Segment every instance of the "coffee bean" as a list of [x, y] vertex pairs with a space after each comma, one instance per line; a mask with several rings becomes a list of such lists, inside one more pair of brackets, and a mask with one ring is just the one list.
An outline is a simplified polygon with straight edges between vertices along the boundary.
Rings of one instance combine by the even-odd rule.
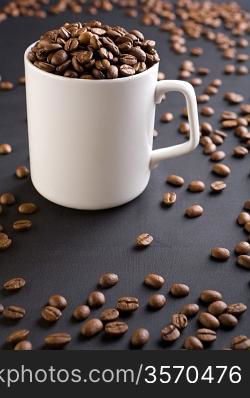
[[207, 103], [210, 99], [209, 95], [205, 94], [201, 94], [203, 95], [198, 95], [197, 98], [197, 103]]
[[102, 311], [100, 315], [100, 318], [102, 322], [109, 322], [116, 321], [119, 317], [119, 313], [117, 309], [113, 308], [107, 308]]
[[244, 225], [248, 222], [250, 222], [250, 214], [246, 212], [241, 212], [238, 216], [237, 221], [239, 225]]
[[5, 91], [9, 91], [13, 89], [14, 88], [14, 84], [12, 82], [8, 81], [0, 81], [0, 90]]
[[212, 95], [216, 95], [218, 92], [218, 88], [212, 85], [209, 85], [209, 87], [208, 85], [204, 91], [204, 94], [206, 94], [210, 96]]
[[197, 78], [193, 78], [189, 80], [189, 83], [193, 86], [195, 87], [198, 86], [202, 85], [202, 79], [195, 77]]
[[132, 312], [138, 309], [139, 307], [139, 302], [138, 298], [132, 297], [122, 297], [118, 299], [116, 307], [119, 311], [126, 312]]
[[44, 341], [46, 346], [52, 348], [60, 348], [64, 347], [67, 344], [71, 342], [71, 335], [67, 333], [62, 333], [58, 332], [60, 333], [54, 333], [49, 335], [45, 337]]
[[22, 341], [21, 341], [15, 345], [14, 350], [15, 351], [28, 351], [32, 350], [32, 343], [30, 341], [26, 340]]
[[203, 50], [201, 47], [194, 47], [196, 48], [192, 48], [191, 51], [191, 55], [195, 56], [199, 56], [203, 54], [204, 51]]
[[0, 197], [0, 203], [3, 205], [11, 205], [15, 203], [15, 196], [11, 193], [3, 193]]
[[244, 203], [244, 207], [243, 205], [244, 209], [249, 210], [250, 210], [250, 199], [246, 200]]
[[247, 336], [241, 335], [239, 336], [235, 336], [232, 340], [231, 345], [232, 349], [241, 350], [249, 350], [250, 348], [250, 340]]
[[0, 233], [0, 251], [6, 250], [11, 246], [12, 242], [12, 240], [7, 237], [9, 236], [1, 232]]
[[207, 312], [201, 312], [199, 315], [198, 319], [201, 324], [206, 328], [211, 329], [215, 329], [219, 328], [220, 324], [220, 323], [216, 317], [211, 314]]
[[174, 325], [170, 324], [166, 326], [161, 330], [161, 339], [166, 342], [168, 343], [172, 343], [177, 340], [180, 336], [180, 331]]
[[187, 336], [184, 342], [184, 348], [188, 350], [202, 350], [204, 348], [202, 343], [197, 337], [193, 336]]
[[88, 297], [88, 305], [92, 308], [98, 308], [104, 304], [106, 300], [104, 294], [102, 292], [96, 291], [94, 291], [90, 293]]
[[[179, 132], [183, 135], [188, 135], [190, 131], [190, 128], [189, 123], [185, 122], [181, 122], [183, 123], [180, 123], [179, 128]], [[170, 182], [170, 184], [175, 185], [173, 182]], [[181, 182], [181, 177], [178, 177]], [[175, 176], [170, 176], [171, 178]], [[178, 185], [176, 186], [181, 186], [179, 185]], [[176, 175], [175, 177], [177, 177]], [[168, 180], [167, 182], [169, 182]], [[183, 185], [182, 183], [181, 185]]]
[[19, 205], [18, 209], [19, 213], [24, 214], [31, 214], [35, 213], [38, 209], [37, 205], [33, 203], [21, 203], [23, 204]]
[[223, 120], [221, 123], [221, 127], [225, 129], [230, 129], [238, 126], [238, 121], [236, 120]]
[[237, 54], [237, 61], [240, 62], [244, 62], [249, 60], [249, 55], [247, 54], [243, 54], [243, 53], [241, 54]]
[[220, 300], [216, 300], [218, 301], [213, 301], [208, 307], [208, 312], [215, 316], [218, 316], [225, 312], [227, 309], [227, 304], [224, 302]]
[[197, 72], [199, 75], [203, 75], [205, 76], [209, 74], [210, 72], [209, 68], [205, 67], [199, 67], [197, 68]]
[[118, 77], [119, 72], [117, 66], [114, 65], [110, 65], [107, 69], [107, 78], [112, 79], [114, 79]]
[[217, 130], [217, 128], [214, 132], [215, 135], [218, 136], [224, 140], [224, 139], [228, 137], [228, 133], [227, 133], [223, 131]]
[[235, 327], [238, 323], [238, 322], [237, 318], [233, 315], [228, 313], [220, 314], [218, 318], [221, 325], [226, 328], [231, 328]]
[[217, 337], [216, 332], [214, 330], [203, 328], [196, 330], [196, 335], [199, 340], [204, 343], [210, 343], [215, 341]]
[[10, 291], [15, 291], [19, 290], [25, 286], [26, 282], [23, 278], [19, 277], [18, 278], [14, 278], [9, 280], [5, 282], [3, 286], [5, 290]]
[[162, 203], [167, 206], [169, 206], [175, 203], [176, 201], [176, 197], [177, 197], [175, 192], [167, 192], [163, 194], [163, 196]]
[[16, 231], [25, 231], [30, 230], [32, 226], [32, 222], [30, 220], [26, 219], [21, 219], [23, 220], [18, 220], [13, 223], [13, 229]]
[[196, 180], [192, 181], [191, 182], [188, 186], [188, 190], [191, 192], [197, 193], [201, 192], [205, 190], [205, 185], [202, 181]]
[[[202, 135], [209, 135], [213, 132], [213, 128], [211, 124], [207, 122], [203, 122], [200, 127], [200, 128]], [[209, 143], [211, 142], [207, 142], [207, 144]]]
[[16, 168], [16, 176], [21, 179], [22, 178], [27, 178], [25, 177], [29, 176], [30, 173], [28, 168], [24, 166], [20, 166]]
[[224, 139], [221, 135], [214, 133], [211, 135], [211, 139], [212, 141], [215, 145], [219, 145], [223, 144], [224, 140]]
[[12, 148], [11, 145], [7, 144], [0, 144], [0, 153], [1, 155], [5, 155], [10, 153], [12, 152]]
[[201, 111], [201, 115], [206, 116], [212, 116], [215, 112], [213, 108], [208, 106], [206, 106], [202, 108]]
[[0, 316], [2, 314], [4, 310], [4, 306], [0, 303]]
[[173, 120], [174, 117], [172, 113], [168, 112], [165, 112], [161, 117], [161, 122], [167, 123]]
[[233, 92], [228, 92], [224, 95], [224, 99], [228, 101], [229, 103], [234, 104], [238, 104], [244, 101], [244, 97], [240, 94]]
[[175, 297], [184, 297], [188, 295], [190, 290], [188, 286], [184, 284], [176, 283], [172, 285], [170, 289], [170, 293]]
[[108, 322], [105, 326], [105, 333], [110, 336], [120, 336], [126, 333], [128, 329], [128, 325], [124, 322], [119, 321], [115, 321], [113, 322]]
[[73, 314], [74, 319], [79, 320], [77, 321], [85, 320], [90, 314], [90, 308], [86, 305], [79, 305], [74, 309]]
[[222, 294], [220, 292], [213, 290], [209, 290], [209, 289], [207, 290], [203, 290], [200, 295], [200, 299], [205, 303], [211, 303], [215, 301], [218, 301], [222, 300]]
[[24, 308], [17, 306], [12, 305], [5, 307], [3, 312], [3, 316], [7, 319], [13, 320], [17, 320], [21, 319], [25, 316], [26, 312]]
[[25, 76], [21, 76], [18, 80], [18, 83], [21, 85], [25, 85]]
[[115, 286], [118, 282], [119, 278], [117, 274], [109, 272], [102, 274], [101, 276], [98, 283], [100, 287], [105, 288], [109, 288]]
[[178, 314], [173, 314], [171, 319], [171, 323], [180, 330], [186, 328], [188, 324], [188, 321], [186, 315], [181, 313], [176, 313]]
[[220, 261], [225, 261], [229, 259], [230, 255], [230, 251], [227, 249], [225, 248], [215, 247], [211, 249], [211, 257]]
[[146, 247], [150, 245], [152, 243], [153, 239], [153, 238], [150, 234], [146, 233], [143, 233], [139, 235], [136, 239], [136, 246], [142, 248], [142, 247]]
[[220, 163], [216, 164], [215, 164], [212, 169], [213, 173], [218, 175], [224, 177], [228, 176], [231, 172], [230, 168], [227, 165]]
[[224, 69], [224, 73], [227, 74], [231, 74], [235, 73], [236, 70], [235, 65], [231, 64], [226, 64], [228, 65], [225, 65]]
[[238, 254], [243, 254], [241, 255], [248, 254], [250, 253], [250, 245], [249, 243], [245, 241], [242, 241], [238, 243], [235, 247], [235, 252]]
[[241, 104], [240, 109], [241, 113], [244, 114], [249, 114], [250, 112], [250, 104]]
[[164, 284], [165, 283], [165, 279], [160, 275], [152, 273], [148, 274], [147, 274], [144, 279], [144, 283], [149, 287], [157, 289], [161, 288]]
[[236, 73], [239, 75], [247, 75], [249, 72], [249, 70], [247, 66], [245, 65], [241, 65], [236, 68]]
[[8, 336], [7, 335], [6, 341], [7, 343], [16, 344], [20, 342], [21, 341], [26, 340], [26, 339], [30, 333], [31, 332], [27, 329], [21, 329], [13, 332]]
[[45, 321], [50, 322], [54, 322], [58, 320], [61, 316], [62, 315], [61, 311], [57, 308], [52, 306], [47, 306], [45, 307], [44, 307], [41, 313], [41, 316]]
[[144, 328], [137, 328], [133, 333], [130, 340], [132, 346], [138, 347], [142, 347], [143, 346], [149, 341], [150, 335], [148, 330]]
[[184, 179], [182, 177], [175, 175], [172, 175], [168, 176], [166, 180], [167, 182], [168, 183], [174, 186], [180, 187], [181, 186], [184, 184]]
[[225, 152], [223, 151], [216, 151], [212, 153], [210, 157], [211, 160], [217, 162], [223, 160], [226, 156]]
[[100, 319], [95, 318], [85, 321], [80, 330], [80, 332], [83, 336], [87, 337], [91, 337], [98, 334], [99, 333], [103, 330], [103, 324]]
[[214, 152], [217, 150], [215, 149], [217, 149], [215, 144], [213, 143], [209, 144], [208, 144], [204, 146], [203, 153], [206, 155], [210, 155]]
[[237, 264], [243, 268], [250, 270], [250, 256], [248, 255], [241, 255], [237, 257]]
[[236, 146], [233, 150], [233, 156], [239, 158], [241, 158], [245, 157], [248, 153], [248, 149], [240, 145], [238, 146]]
[[235, 135], [240, 138], [243, 139], [247, 136], [249, 132], [248, 133], [248, 129], [244, 126], [238, 126], [235, 131]]
[[193, 205], [188, 208], [186, 208], [185, 213], [185, 215], [189, 218], [193, 218], [198, 217], [202, 215], [204, 211], [202, 207], [200, 205], [194, 204], [196, 205]]
[[199, 306], [196, 304], [185, 304], [181, 309], [180, 313], [181, 313], [187, 316], [187, 318], [192, 317], [197, 314], [199, 310]]
[[148, 303], [149, 307], [155, 310], [161, 309], [166, 303], [166, 297], [162, 294], [155, 294], [151, 296], [150, 296], [148, 300]]
[[242, 315], [247, 309], [247, 306], [245, 304], [241, 303], [237, 303], [235, 304], [231, 304], [227, 306], [227, 308], [226, 312], [229, 314], [231, 314], [237, 317], [238, 316]]
[[248, 222], [244, 224], [244, 230], [249, 233], [250, 231], [250, 222]]
[[65, 309], [67, 305], [67, 301], [64, 296], [58, 295], [53, 295], [49, 298], [48, 302], [49, 306], [57, 308], [61, 310]]

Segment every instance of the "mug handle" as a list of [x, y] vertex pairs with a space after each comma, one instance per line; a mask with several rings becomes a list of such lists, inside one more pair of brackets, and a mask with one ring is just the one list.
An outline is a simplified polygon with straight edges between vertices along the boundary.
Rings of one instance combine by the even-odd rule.
[[165, 93], [168, 92], [175, 91], [179, 92], [183, 94], [186, 100], [188, 119], [190, 127], [190, 136], [187, 142], [169, 147], [153, 150], [152, 152], [150, 164], [150, 169], [155, 168], [159, 163], [162, 160], [183, 155], [190, 152], [196, 148], [199, 142], [200, 136], [199, 124], [198, 115], [197, 104], [195, 92], [192, 85], [187, 82], [176, 80], [164, 80], [157, 82], [157, 85], [155, 95], [155, 103], [160, 104]]

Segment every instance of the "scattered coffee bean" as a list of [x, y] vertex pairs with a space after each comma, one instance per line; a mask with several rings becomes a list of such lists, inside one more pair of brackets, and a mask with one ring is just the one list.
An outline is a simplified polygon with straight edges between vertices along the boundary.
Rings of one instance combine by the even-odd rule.
[[187, 327], [188, 323], [188, 321], [186, 315], [181, 313], [176, 313], [178, 314], [173, 314], [171, 319], [171, 323], [180, 330], [181, 330]]
[[216, 301], [213, 301], [208, 307], [208, 312], [213, 315], [217, 317], [218, 316], [225, 312], [227, 309], [227, 304], [224, 302], [220, 300]]
[[32, 226], [32, 222], [30, 220], [26, 219], [21, 219], [23, 220], [18, 220], [13, 223], [13, 229], [16, 231], [25, 231], [30, 230]]
[[195, 56], [199, 56], [203, 54], [204, 51], [203, 50], [201, 47], [194, 47], [196, 48], [192, 48], [190, 54], [191, 52], [191, 55]]
[[172, 343], [177, 340], [180, 336], [180, 331], [174, 325], [170, 324], [166, 326], [161, 330], [161, 336], [162, 340], [168, 343]]
[[245, 157], [248, 153], [248, 149], [240, 145], [238, 146], [236, 146], [233, 150], [233, 156], [239, 158], [241, 158]]
[[44, 307], [41, 313], [41, 316], [45, 321], [50, 322], [54, 322], [58, 320], [61, 316], [62, 315], [61, 311], [57, 308], [52, 306], [47, 306], [45, 307]]
[[244, 101], [244, 97], [240, 94], [232, 92], [228, 92], [224, 95], [224, 99], [228, 101], [229, 103], [234, 104], [238, 104], [243, 102]]
[[221, 325], [222, 326], [226, 328], [231, 328], [235, 327], [238, 323], [238, 322], [237, 318], [233, 315], [228, 313], [220, 314], [218, 318]]
[[38, 209], [37, 205], [33, 203], [24, 203], [20, 205], [19, 205], [18, 209], [19, 213], [24, 214], [31, 214], [35, 213]]
[[209, 68], [205, 67], [199, 67], [198, 66], [197, 71], [198, 74], [203, 76], [203, 75], [205, 76], [209, 74], [210, 72]]
[[139, 302], [138, 298], [132, 297], [122, 297], [118, 299], [116, 308], [120, 311], [125, 312], [132, 312], [138, 309], [139, 307]]
[[18, 83], [21, 85], [25, 85], [25, 76], [21, 76], [18, 80]]
[[207, 312], [201, 312], [199, 315], [198, 319], [201, 324], [206, 328], [211, 329], [215, 329], [219, 328], [220, 324], [220, 323], [216, 317], [211, 314]]
[[95, 318], [85, 321], [80, 330], [81, 334], [86, 337], [91, 337], [99, 333], [103, 330], [103, 324], [100, 319]]
[[244, 203], [244, 207], [243, 205], [244, 209], [249, 210], [250, 210], [250, 199], [246, 200]]
[[216, 151], [216, 149], [217, 149], [215, 144], [213, 143], [209, 144], [208, 144], [204, 146], [203, 153], [206, 155], [210, 155]]
[[21, 329], [13, 332], [8, 336], [7, 335], [6, 341], [7, 343], [16, 344], [20, 342], [21, 341], [26, 340], [26, 339], [30, 333], [30, 331], [26, 329]]
[[234, 303], [236, 304], [231, 304], [227, 306], [227, 308], [226, 312], [229, 314], [231, 314], [237, 317], [238, 316], [242, 315], [247, 309], [247, 306], [245, 304], [241, 303]]
[[221, 123], [221, 127], [225, 129], [230, 129], [234, 128], [238, 126], [238, 121], [236, 120], [223, 120]]
[[210, 343], [215, 341], [217, 337], [216, 332], [214, 330], [203, 328], [196, 330], [196, 335], [199, 340], [204, 343]]
[[231, 64], [226, 64], [228, 65], [225, 65], [224, 69], [224, 73], [227, 74], [231, 74], [235, 73], [236, 69], [235, 65]]
[[21, 319], [25, 316], [26, 312], [24, 308], [17, 306], [12, 305], [5, 307], [3, 312], [3, 316], [7, 319], [13, 320], [17, 320]]
[[133, 333], [130, 340], [132, 346], [138, 347], [142, 347], [143, 346], [149, 341], [150, 335], [148, 330], [144, 328], [137, 328]]
[[128, 326], [125, 322], [119, 321], [115, 321], [113, 322], [108, 322], [105, 326], [105, 333], [110, 336], [120, 336], [124, 334], [128, 331]]
[[77, 321], [85, 320], [90, 314], [90, 308], [86, 305], [79, 305], [74, 309], [73, 314], [74, 319], [79, 320]]
[[223, 160], [226, 156], [225, 152], [223, 151], [216, 151], [212, 153], [210, 157], [211, 160], [217, 162]]
[[222, 83], [222, 80], [220, 79], [213, 79], [215, 80], [211, 81], [210, 85], [216, 87], [217, 88], [221, 87]]
[[102, 322], [109, 322], [116, 321], [119, 317], [119, 311], [117, 309], [113, 308], [107, 308], [102, 311], [100, 315], [100, 318]]
[[188, 190], [191, 192], [197, 193], [201, 192], [205, 190], [205, 185], [202, 181], [196, 180], [192, 181], [191, 182], [188, 186]]
[[232, 340], [231, 345], [232, 349], [241, 350], [249, 350], [250, 348], [250, 340], [247, 336], [241, 335], [239, 336], [235, 336]]
[[19, 277], [18, 278], [14, 278], [9, 280], [5, 282], [3, 286], [5, 290], [10, 291], [15, 291], [19, 290], [25, 286], [26, 282], [23, 278]]
[[161, 122], [166, 123], [170, 122], [172, 121], [174, 117], [172, 113], [168, 112], [165, 112], [161, 117]]
[[244, 224], [244, 230], [249, 233], [250, 233], [250, 223], [248, 220], [248, 222]]
[[54, 333], [45, 337], [44, 341], [46, 346], [52, 348], [61, 348], [65, 346], [67, 344], [71, 342], [71, 335], [67, 333]]
[[0, 90], [5, 91], [9, 91], [13, 89], [14, 88], [14, 84], [12, 82], [8, 81], [0, 81]]
[[136, 239], [136, 246], [141, 248], [149, 246], [153, 241], [153, 237], [149, 234], [147, 233], [143, 233], [139, 235]]
[[207, 103], [210, 99], [209, 95], [205, 94], [201, 94], [203, 95], [198, 95], [197, 98], [197, 103]]
[[15, 351], [28, 351], [32, 350], [32, 343], [30, 341], [26, 340], [22, 341], [21, 341], [15, 345], [14, 350]]
[[15, 203], [15, 196], [11, 193], [3, 193], [0, 197], [0, 203], [3, 205], [11, 205]]
[[238, 216], [237, 221], [239, 225], [244, 225], [248, 222], [250, 222], [250, 214], [246, 212], [241, 212]]
[[196, 304], [185, 304], [182, 308], [180, 312], [181, 313], [187, 316], [187, 318], [192, 317], [197, 314], [199, 310], [199, 306]]
[[89, 306], [92, 308], [98, 308], [104, 304], [106, 300], [104, 294], [102, 292], [96, 291], [94, 291], [89, 294], [88, 299], [87, 301]]
[[212, 169], [213, 173], [218, 175], [224, 177], [228, 176], [231, 172], [230, 168], [227, 165], [220, 163], [216, 164], [215, 164]]
[[164, 284], [165, 283], [165, 279], [160, 275], [152, 273], [148, 274], [147, 274], [144, 279], [144, 283], [149, 287], [157, 289], [161, 288]]
[[25, 177], [29, 176], [30, 172], [28, 168], [24, 166], [20, 166], [16, 168], [16, 176], [21, 179], [23, 178], [27, 178]]
[[[211, 124], [207, 122], [203, 122], [200, 127], [200, 128], [202, 135], [209, 135], [213, 132], [213, 128]], [[210, 141], [208, 142], [206, 143], [208, 144], [212, 142]]]
[[67, 305], [67, 301], [64, 296], [58, 295], [53, 295], [49, 298], [48, 302], [49, 306], [51, 306], [57, 308], [61, 310], [65, 309]]
[[12, 152], [12, 148], [11, 145], [7, 144], [0, 144], [0, 153], [1, 155], [5, 155], [10, 153]]
[[188, 208], [186, 208], [185, 213], [185, 215], [189, 218], [193, 218], [198, 217], [202, 215], [204, 211], [202, 207], [200, 205], [194, 204], [196, 205], [193, 205]]
[[[183, 135], [188, 135], [190, 131], [190, 128], [189, 123], [185, 122], [181, 122], [183, 123], [180, 123], [179, 128], [179, 132]], [[170, 181], [170, 184], [175, 185], [174, 183]], [[172, 177], [174, 176], [169, 176]], [[181, 178], [180, 176], [179, 179]], [[181, 185], [176, 185], [179, 186]], [[167, 182], [169, 182], [168, 180]]]
[[241, 255], [237, 257], [237, 264], [243, 268], [250, 270], [250, 256], [248, 255]]
[[206, 94], [210, 96], [212, 95], [216, 95], [218, 92], [218, 88], [212, 85], [209, 85], [209, 87], [208, 85], [204, 91], [204, 94]]
[[0, 251], [2, 251], [6, 250], [11, 246], [12, 242], [12, 240], [7, 237], [9, 236], [4, 233], [0, 232]]
[[228, 249], [219, 247], [215, 247], [211, 249], [211, 256], [215, 259], [222, 261], [225, 261], [229, 259], [230, 255], [230, 251]]
[[184, 348], [188, 350], [202, 350], [204, 348], [202, 343], [197, 337], [193, 336], [187, 336], [184, 342]]
[[148, 303], [149, 307], [155, 310], [161, 309], [166, 303], [166, 297], [162, 294], [155, 294], [151, 296], [150, 296], [148, 300]]
[[197, 78], [193, 78], [189, 80], [189, 83], [193, 86], [195, 87], [198, 86], [202, 85], [202, 79], [195, 77]]
[[247, 66], [245, 65], [241, 65], [236, 68], [236, 73], [239, 75], [247, 75], [249, 72], [249, 70]]
[[200, 295], [200, 299], [205, 303], [211, 303], [215, 301], [218, 301], [222, 300], [222, 294], [220, 292], [213, 290], [209, 290], [209, 289], [207, 290], [203, 290]]
[[184, 179], [182, 177], [175, 175], [169, 175], [166, 180], [168, 184], [172, 184], [171, 185], [179, 187], [183, 185], [184, 183]]
[[235, 247], [235, 253], [240, 254], [240, 255], [243, 254], [249, 254], [250, 252], [250, 245], [249, 243], [245, 241], [242, 241], [238, 243]]
[[240, 109], [241, 113], [244, 114], [249, 114], [250, 112], [250, 104], [241, 104]]
[[176, 197], [177, 197], [175, 192], [167, 192], [163, 194], [163, 196], [162, 203], [167, 206], [169, 206], [175, 203], [176, 201]]
[[206, 116], [212, 116], [215, 112], [213, 108], [208, 106], [204, 106], [201, 110], [201, 115]]
[[224, 140], [224, 139], [221, 135], [214, 133], [211, 135], [211, 139], [212, 141], [215, 145], [219, 145], [223, 144]]
[[119, 278], [117, 274], [109, 272], [102, 274], [101, 276], [98, 283], [100, 287], [105, 288], [109, 288], [115, 286], [118, 282]]
[[184, 284], [178, 283], [178, 284], [176, 283], [172, 285], [170, 289], [170, 293], [175, 297], [184, 297], [188, 295], [190, 290], [188, 286]]

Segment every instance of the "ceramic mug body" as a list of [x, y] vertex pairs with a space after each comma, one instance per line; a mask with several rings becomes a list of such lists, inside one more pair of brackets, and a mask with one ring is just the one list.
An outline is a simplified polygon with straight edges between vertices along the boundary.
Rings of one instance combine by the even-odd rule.
[[109, 208], [123, 204], [137, 197], [147, 186], [150, 175], [150, 163], [152, 159], [152, 149], [156, 96], [158, 64], [140, 74], [130, 77], [111, 80], [89, 80], [65, 78], [42, 71], [33, 65], [27, 58], [28, 48], [25, 53], [26, 94], [31, 176], [34, 186], [41, 195], [55, 203], [72, 208], [91, 210]]

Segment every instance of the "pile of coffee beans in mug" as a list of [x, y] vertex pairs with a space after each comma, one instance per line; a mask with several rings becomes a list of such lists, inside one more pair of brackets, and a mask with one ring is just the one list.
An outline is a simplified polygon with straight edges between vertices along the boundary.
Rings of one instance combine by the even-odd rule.
[[104, 25], [99, 21], [91, 21], [84, 23], [65, 23], [62, 27], [44, 33], [28, 54], [28, 58], [35, 66], [43, 71], [70, 78], [92, 79], [112, 79], [132, 76], [143, 72], [161, 60], [155, 48], [156, 42], [152, 40], [145, 39], [143, 33], [136, 29], [129, 31], [119, 26], [112, 26]]

